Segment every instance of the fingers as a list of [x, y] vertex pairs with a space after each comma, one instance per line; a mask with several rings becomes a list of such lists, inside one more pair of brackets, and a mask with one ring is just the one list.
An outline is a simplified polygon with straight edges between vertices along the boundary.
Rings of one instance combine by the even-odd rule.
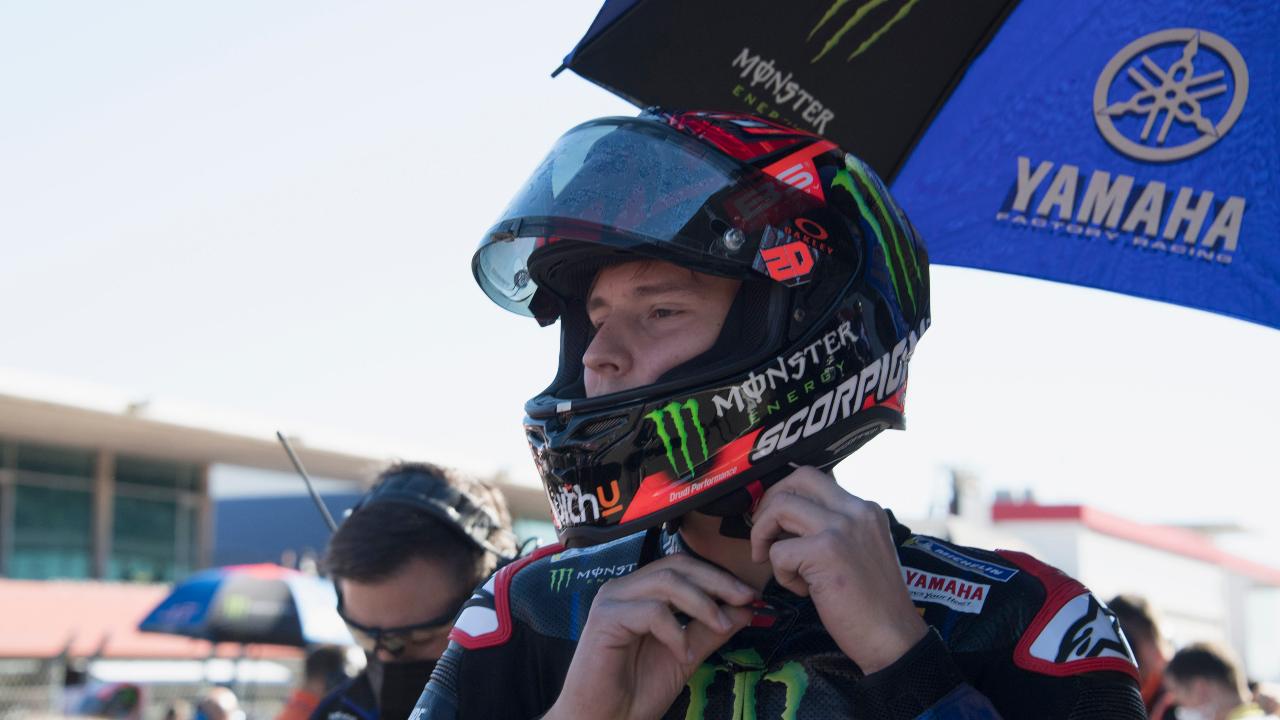
[[657, 561], [629, 575], [607, 584], [609, 595], [622, 599], [644, 597], [665, 598], [680, 610], [708, 622], [709, 618], [701, 617], [689, 607], [680, 605], [677, 598], [688, 598], [689, 585], [700, 593], [725, 604], [739, 606], [746, 605], [756, 599], [756, 593], [752, 588], [728, 572], [706, 562], [684, 554], [676, 554]]
[[801, 466], [769, 489], [765, 496], [766, 501], [771, 493], [781, 494], [790, 493], [808, 496], [829, 507], [837, 507], [850, 498], [858, 499], [839, 486], [832, 475], [811, 466]]
[[655, 573], [650, 584], [638, 585], [627, 593], [633, 597], [645, 597], [663, 601], [672, 608], [717, 630], [726, 630], [731, 624], [729, 617], [720, 609], [720, 605], [704, 587], [690, 580], [683, 574], [672, 569], [665, 569]]
[[[750, 622], [750, 611], [734, 606], [746, 606], [757, 597], [754, 590], [724, 570], [686, 555], [674, 555], [654, 562], [630, 575], [607, 582], [596, 597], [589, 622], [595, 622], [621, 629], [626, 637], [634, 638], [651, 635], [665, 646], [679, 659], [696, 656], [704, 650], [699, 643], [708, 638], [724, 640]], [[676, 613], [682, 613], [689, 618], [684, 624], [677, 619]], [[633, 642], [616, 635], [621, 642]], [[709, 654], [718, 644], [705, 650]]]
[[722, 631], [716, 631], [699, 622], [692, 622], [685, 628], [685, 636], [687, 644], [687, 655], [678, 657], [688, 657], [687, 662], [695, 666], [705, 660], [710, 654], [723, 645], [732, 636], [750, 624], [754, 611], [745, 607], [725, 607], [724, 611], [730, 621], [729, 629]]
[[620, 612], [616, 613], [617, 622], [634, 636], [651, 635], [668, 648], [674, 656], [687, 662], [692, 655], [684, 629], [672, 614], [667, 604], [656, 600], [621, 602], [617, 607]]
[[785, 588], [799, 596], [806, 597], [810, 594], [809, 586], [802, 573], [803, 564], [813, 551], [812, 543], [809, 538], [794, 538], [772, 544], [768, 549], [768, 557], [773, 568], [775, 580]]
[[750, 537], [752, 557], [753, 562], [763, 562], [769, 555], [771, 545], [780, 539], [792, 536], [810, 536], [830, 527], [838, 527], [846, 520], [843, 516], [826, 508], [810, 497], [784, 492], [764, 498], [754, 517]]

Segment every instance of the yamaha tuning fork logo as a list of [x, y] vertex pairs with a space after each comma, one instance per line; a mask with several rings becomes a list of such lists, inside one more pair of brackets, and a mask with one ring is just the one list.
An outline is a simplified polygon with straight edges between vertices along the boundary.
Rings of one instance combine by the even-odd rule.
[[1246, 63], [1236, 47], [1219, 35], [1198, 29], [1178, 28], [1154, 32], [1131, 42], [1112, 57], [1097, 80], [1093, 101], [1094, 121], [1105, 140], [1118, 151], [1140, 161], [1162, 162], [1179, 161], [1205, 150], [1224, 136], [1239, 118], [1247, 97], [1249, 81]]

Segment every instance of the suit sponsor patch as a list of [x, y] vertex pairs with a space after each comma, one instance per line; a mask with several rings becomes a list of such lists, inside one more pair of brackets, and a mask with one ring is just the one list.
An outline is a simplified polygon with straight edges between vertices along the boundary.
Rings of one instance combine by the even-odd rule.
[[903, 566], [902, 571], [904, 582], [913, 601], [940, 604], [958, 612], [975, 614], [980, 613], [990, 590], [990, 585], [948, 576], [931, 573], [914, 568]]
[[923, 536], [912, 536], [903, 545], [907, 547], [915, 547], [931, 554], [946, 563], [959, 568], [980, 574], [999, 582], [1007, 582], [1017, 574], [1018, 570], [975, 557], [945, 545], [934, 539]]
[[1014, 661], [1018, 667], [1038, 673], [1058, 677], [1063, 677], [1101, 671], [1113, 671], [1126, 674], [1138, 681], [1136, 662], [1113, 614], [1082, 585], [1059, 570], [1023, 553], [1000, 549], [999, 554], [1040, 582], [1046, 592], [1043, 604], [1022, 635], [1014, 649]]
[[1048, 622], [1032, 642], [1028, 651], [1032, 657], [1058, 664], [1093, 658], [1114, 658], [1134, 662], [1130, 648], [1120, 632], [1115, 616], [1089, 593], [1085, 592], [1066, 602]]

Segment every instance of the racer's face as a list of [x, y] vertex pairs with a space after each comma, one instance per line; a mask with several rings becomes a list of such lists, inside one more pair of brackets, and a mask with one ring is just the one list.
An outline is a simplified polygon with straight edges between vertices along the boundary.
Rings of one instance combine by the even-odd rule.
[[460, 587], [451, 566], [445, 562], [413, 557], [385, 580], [364, 582], [342, 578], [338, 580], [342, 596], [342, 613], [358, 642], [384, 662], [429, 660], [438, 659], [446, 648], [453, 615], [468, 591]]
[[634, 261], [606, 267], [597, 274], [587, 299], [588, 316], [596, 331], [583, 357], [586, 397], [595, 397], [652, 384], [665, 373], [711, 348], [718, 337], [739, 286], [740, 281], [703, 274], [663, 261]]

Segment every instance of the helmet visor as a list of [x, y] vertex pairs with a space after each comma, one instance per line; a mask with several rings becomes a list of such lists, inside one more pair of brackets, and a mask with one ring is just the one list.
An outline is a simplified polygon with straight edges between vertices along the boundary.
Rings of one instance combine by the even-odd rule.
[[482, 241], [473, 261], [473, 270], [481, 287], [498, 304], [519, 314], [544, 316], [543, 307], [537, 302], [539, 273], [530, 271], [530, 257], [564, 240], [586, 242], [675, 262], [705, 272], [733, 277], [748, 277], [764, 228], [805, 212], [816, 204], [812, 198], [662, 123], [644, 119], [610, 118], [583, 124], [563, 135]]

